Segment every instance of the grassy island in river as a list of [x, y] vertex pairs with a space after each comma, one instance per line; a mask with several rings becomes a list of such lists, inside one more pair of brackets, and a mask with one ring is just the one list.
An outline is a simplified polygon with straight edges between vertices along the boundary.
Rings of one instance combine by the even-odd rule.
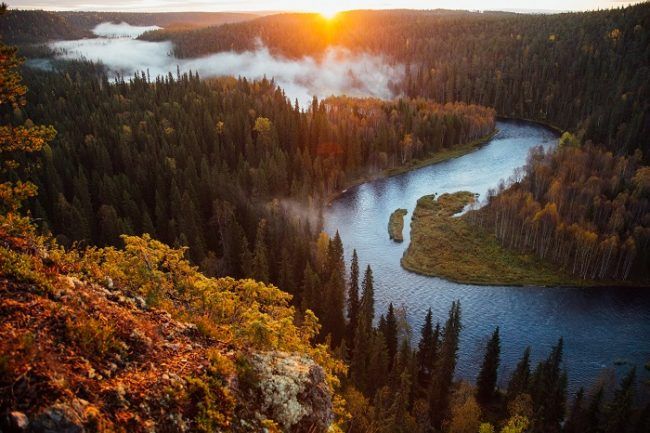
[[547, 285], [578, 286], [593, 283], [574, 278], [558, 270], [552, 264], [539, 260], [533, 255], [522, 254], [503, 248], [493, 235], [467, 222], [465, 216], [455, 216], [476, 199], [472, 192], [462, 191], [451, 194], [428, 195], [419, 199], [413, 214], [411, 225], [411, 241], [400, 263], [405, 269], [425, 275], [436, 276], [463, 283], [494, 285]]

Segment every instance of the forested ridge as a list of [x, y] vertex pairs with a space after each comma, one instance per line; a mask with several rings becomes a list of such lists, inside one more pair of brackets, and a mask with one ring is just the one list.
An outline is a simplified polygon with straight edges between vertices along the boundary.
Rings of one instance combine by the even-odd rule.
[[[523, 252], [532, 251], [540, 258], [557, 264], [564, 270], [580, 278], [612, 280], [647, 278], [648, 207], [643, 175], [650, 153], [650, 93], [650, 5], [645, 3], [634, 6], [596, 12], [542, 15], [440, 11], [351, 11], [328, 20], [316, 15], [289, 14], [265, 17], [249, 22], [182, 33], [172, 37], [177, 55], [191, 56], [214, 51], [252, 49], [257, 39], [279, 54], [292, 57], [318, 56], [331, 46], [343, 46], [354, 51], [384, 54], [389, 61], [405, 63], [407, 69], [401, 91], [436, 101], [466, 101], [494, 107], [499, 115], [533, 119], [575, 132], [574, 144], [587, 143], [584, 150], [565, 150], [528, 169], [506, 195], [494, 197], [476, 220], [492, 229], [502, 245]], [[149, 39], [165, 32], [151, 32], [142, 36]]]
[[318, 56], [331, 46], [342, 46], [357, 52], [369, 52], [386, 55], [389, 61], [404, 63], [408, 69], [402, 89], [408, 96], [427, 97], [439, 102], [461, 101], [494, 107], [498, 114], [545, 121], [567, 130], [580, 131], [585, 137], [618, 153], [630, 153], [637, 148], [644, 149], [644, 159], [650, 155], [647, 138], [650, 134], [649, 101], [650, 63], [650, 5], [646, 2], [634, 6], [592, 12], [530, 15], [492, 12], [476, 13], [457, 11], [354, 11], [341, 13], [331, 20], [312, 14], [294, 14], [274, 15], [247, 22], [168, 35], [163, 31], [142, 35], [146, 39], [172, 39], [177, 56], [190, 57], [221, 51], [254, 49], [258, 40], [275, 52], [288, 57]]
[[9, 10], [2, 19], [2, 24], [0, 28], [0, 35], [5, 43], [22, 45], [33, 44], [41, 44], [57, 40], [68, 40], [95, 37], [91, 31], [97, 25], [106, 22], [120, 23], [125, 22], [134, 26], [150, 26], [154, 25], [172, 28], [192, 28], [208, 26], [216, 26], [221, 24], [248, 20], [256, 18], [256, 14], [235, 13], [182, 12], [178, 13], [139, 13], [117, 12], [58, 12], [39, 10]]

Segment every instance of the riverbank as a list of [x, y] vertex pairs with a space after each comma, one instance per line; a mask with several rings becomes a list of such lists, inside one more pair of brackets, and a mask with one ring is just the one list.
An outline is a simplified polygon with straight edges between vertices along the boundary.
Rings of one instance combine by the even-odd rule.
[[497, 120], [506, 121], [520, 121], [537, 124], [555, 132], [558, 136], [558, 137], [562, 135], [566, 130], [556, 125], [543, 120], [532, 119], [526, 118], [505, 116], [503, 115], [497, 115], [496, 118]]
[[431, 165], [460, 157], [480, 148], [491, 140], [498, 134], [499, 130], [495, 128], [490, 134], [468, 143], [456, 145], [448, 149], [433, 153], [428, 157], [424, 159], [415, 159], [404, 165], [383, 170], [373, 174], [362, 176], [346, 184], [345, 187], [329, 195], [326, 201], [328, 205], [342, 195], [350, 188], [366, 183], [399, 175]]
[[557, 269], [555, 265], [538, 259], [533, 255], [523, 254], [503, 248], [493, 235], [467, 222], [465, 218], [454, 216], [475, 200], [474, 194], [466, 191], [444, 194], [438, 197], [431, 195], [420, 198], [413, 214], [411, 226], [411, 241], [401, 260], [401, 266], [410, 271], [429, 276], [438, 276], [455, 282], [478, 285], [551, 286], [587, 287], [611, 285], [605, 282], [578, 279]]

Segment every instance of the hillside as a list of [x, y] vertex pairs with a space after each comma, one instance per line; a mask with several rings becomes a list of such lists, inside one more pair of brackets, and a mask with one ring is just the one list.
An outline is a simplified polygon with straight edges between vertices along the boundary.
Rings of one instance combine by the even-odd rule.
[[27, 44], [44, 43], [56, 40], [69, 40], [93, 37], [91, 30], [97, 25], [104, 22], [112, 22], [117, 23], [124, 22], [136, 26], [147, 26], [156, 25], [162, 27], [174, 26], [197, 27], [217, 26], [226, 23], [238, 22], [256, 18], [256, 14], [238, 13], [214, 13], [194, 12], [172, 13], [137, 13], [115, 12], [54, 12], [39, 10], [9, 10], [2, 19], [2, 26], [0, 26], [0, 37], [5, 43], [22, 45]]
[[309, 340], [317, 330], [313, 316], [306, 316], [301, 327], [292, 325], [296, 311], [288, 306], [289, 296], [275, 288], [249, 280], [209, 279], [197, 273], [183, 258], [183, 250], [174, 250], [148, 238], [125, 238], [125, 250], [63, 251], [48, 239], [32, 236], [11, 236], [5, 219], [0, 234], [0, 378], [0, 414], [11, 410], [7, 423], [29, 423], [28, 431], [79, 429], [86, 431], [256, 431], [276, 425], [288, 432], [325, 431], [335, 418], [333, 404], [334, 373], [341, 367], [329, 358], [325, 349], [309, 345]]
[[[274, 53], [292, 58], [321, 55], [331, 46], [341, 46], [358, 53], [368, 52], [385, 55], [389, 62], [404, 63], [408, 69], [400, 88], [409, 96], [429, 98], [438, 102], [465, 102], [494, 107], [499, 115], [533, 119], [554, 124], [563, 129], [582, 133], [585, 138], [607, 147], [616, 153], [632, 153], [636, 147], [643, 149], [646, 159], [650, 153], [646, 138], [650, 133], [650, 67], [650, 3], [646, 2], [629, 7], [581, 13], [545, 14], [475, 13], [460, 11], [354, 11], [342, 13], [331, 20], [312, 14], [286, 14], [264, 17], [251, 21], [169, 35], [178, 57], [195, 57], [214, 52], [253, 50], [260, 41]], [[154, 32], [142, 38], [156, 39]]]

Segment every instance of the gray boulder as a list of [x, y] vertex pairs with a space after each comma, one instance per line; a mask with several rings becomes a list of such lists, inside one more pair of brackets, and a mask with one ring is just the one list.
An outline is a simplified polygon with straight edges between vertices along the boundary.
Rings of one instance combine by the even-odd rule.
[[326, 432], [334, 418], [332, 408], [332, 394], [323, 369], [310, 358], [306, 356], [282, 352], [255, 353], [252, 357], [252, 367], [258, 377], [257, 390], [260, 400], [262, 413], [267, 417], [275, 421], [284, 431], [293, 433], [312, 432]]

